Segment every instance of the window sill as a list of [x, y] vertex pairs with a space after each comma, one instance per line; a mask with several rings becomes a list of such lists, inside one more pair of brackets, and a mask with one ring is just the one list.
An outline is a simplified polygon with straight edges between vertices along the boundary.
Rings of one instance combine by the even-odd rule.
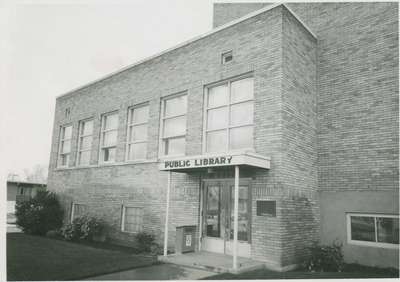
[[80, 169], [88, 169], [93, 168], [108, 167], [117, 166], [130, 165], [141, 164], [156, 163], [159, 161], [156, 159], [149, 159], [147, 160], [142, 160], [132, 161], [103, 163], [94, 165], [79, 166], [69, 167], [59, 167], [55, 168], [55, 171], [71, 170]]
[[159, 157], [160, 162], [161, 161], [173, 158], [178, 158], [185, 157], [188, 155], [182, 154], [178, 154], [174, 155], [163, 155]]
[[232, 154], [245, 154], [247, 153], [256, 154], [256, 152], [254, 148], [245, 148], [243, 149], [231, 150], [216, 152], [211, 152], [203, 151], [203, 155], [214, 155], [223, 154], [227, 155]]
[[355, 240], [348, 240], [348, 242], [346, 242], [350, 245], [354, 245], [364, 247], [373, 247], [377, 248], [394, 249], [399, 249], [399, 244], [395, 244], [378, 242], [361, 241]]

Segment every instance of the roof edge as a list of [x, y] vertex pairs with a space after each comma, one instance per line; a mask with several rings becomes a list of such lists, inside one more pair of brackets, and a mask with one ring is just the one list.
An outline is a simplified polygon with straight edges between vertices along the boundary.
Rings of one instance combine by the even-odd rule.
[[311, 30], [288, 6], [283, 3], [277, 3], [265, 7], [245, 15], [244, 16], [229, 22], [200, 35], [176, 45], [169, 48], [165, 50], [145, 58], [115, 71], [107, 74], [89, 82], [77, 87], [70, 90], [65, 93], [56, 96], [56, 99], [62, 98], [70, 95], [75, 93], [76, 91], [81, 90], [89, 86], [123, 72], [129, 69], [151, 60], [170, 52], [174, 50], [209, 36], [222, 30], [237, 24], [258, 15], [282, 5], [307, 29], [313, 37], [317, 38], [315, 34]]
[[308, 32], [316, 39], [317, 39], [317, 36], [316, 35], [305, 23], [291, 8], [284, 4], [282, 5], [295, 17]]
[[25, 181], [11, 180], [7, 180], [7, 183], [23, 184], [32, 185], [38, 185], [45, 186], [48, 184], [46, 183], [33, 182]]

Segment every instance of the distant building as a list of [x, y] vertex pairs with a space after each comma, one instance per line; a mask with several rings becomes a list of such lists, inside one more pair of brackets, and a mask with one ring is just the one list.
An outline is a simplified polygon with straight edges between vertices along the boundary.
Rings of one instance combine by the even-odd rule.
[[22, 201], [30, 198], [35, 196], [37, 192], [37, 191], [46, 189], [46, 184], [42, 183], [36, 183], [21, 181], [7, 181], [7, 213], [15, 213], [15, 205], [17, 201]]
[[275, 5], [257, 4], [214, 4], [214, 29], [208, 33], [58, 97], [56, 105], [48, 183], [49, 189], [60, 194], [66, 213], [66, 222], [86, 212], [101, 217], [113, 227], [109, 235], [116, 242], [127, 244], [133, 241], [135, 233], [142, 230], [154, 233], [161, 244], [173, 252], [177, 227], [195, 225], [195, 250], [248, 257], [265, 263], [267, 267], [280, 270], [293, 269], [308, 257], [308, 248], [315, 242], [330, 244], [335, 240], [342, 243], [345, 261], [384, 267], [399, 267], [399, 181], [398, 2], [365, 3], [295, 3]]

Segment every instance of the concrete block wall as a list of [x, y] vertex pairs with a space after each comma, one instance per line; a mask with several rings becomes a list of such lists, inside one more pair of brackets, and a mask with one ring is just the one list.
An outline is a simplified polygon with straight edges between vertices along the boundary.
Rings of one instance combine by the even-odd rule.
[[346, 262], [351, 263], [355, 263], [377, 267], [388, 267], [399, 268], [399, 248], [366, 247], [365, 245], [356, 245], [347, 243], [348, 239], [346, 224], [346, 212], [350, 211], [353, 212], [370, 213], [373, 207], [374, 212], [384, 214], [399, 214], [398, 202], [399, 196], [399, 191], [355, 191], [353, 190], [340, 193], [334, 192], [321, 191], [321, 220], [322, 232], [321, 236], [323, 244], [330, 244], [335, 241], [343, 242], [343, 251]]

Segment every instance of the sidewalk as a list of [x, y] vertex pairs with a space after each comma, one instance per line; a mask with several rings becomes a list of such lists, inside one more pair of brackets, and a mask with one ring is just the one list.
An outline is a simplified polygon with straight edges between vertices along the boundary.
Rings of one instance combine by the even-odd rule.
[[84, 280], [195, 280], [203, 278], [214, 275], [216, 275], [216, 273], [208, 271], [186, 267], [176, 265], [172, 264], [160, 264], [147, 267], [144, 267], [130, 270], [114, 273], [93, 277]]

